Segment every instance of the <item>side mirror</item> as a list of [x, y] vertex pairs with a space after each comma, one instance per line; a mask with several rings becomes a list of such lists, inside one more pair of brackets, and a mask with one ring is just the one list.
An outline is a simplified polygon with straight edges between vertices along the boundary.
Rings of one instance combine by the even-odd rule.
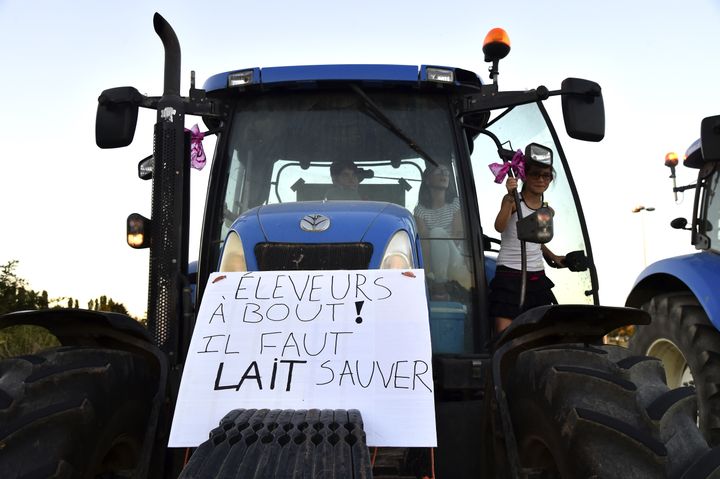
[[704, 161], [720, 161], [720, 115], [704, 118], [701, 123], [701, 148]]
[[671, 221], [670, 226], [674, 229], [686, 229], [686, 227], [688, 223], [687, 219], [681, 217], [677, 218], [676, 218]]
[[562, 108], [566, 130], [570, 137], [581, 140], [598, 142], [604, 138], [605, 128], [604, 103], [600, 86], [596, 83], [588, 80], [573, 78], [567, 78], [561, 83]]
[[138, 113], [138, 107], [142, 101], [143, 97], [134, 87], [119, 87], [103, 91], [98, 100], [98, 107], [96, 117], [96, 145], [101, 148], [115, 148], [127, 146], [132, 142], [136, 126]]

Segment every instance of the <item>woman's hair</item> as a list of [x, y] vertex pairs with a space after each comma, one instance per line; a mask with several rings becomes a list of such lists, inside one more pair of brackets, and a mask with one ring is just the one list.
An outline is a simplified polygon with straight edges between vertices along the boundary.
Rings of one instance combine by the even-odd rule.
[[446, 165], [435, 166], [431, 165], [426, 168], [422, 175], [422, 180], [418, 195], [418, 203], [425, 208], [431, 208], [432, 204], [431, 188], [428, 186], [427, 181], [434, 172], [441, 167], [445, 167], [451, 172], [449, 185], [445, 193], [445, 203], [452, 203], [456, 196], [455, 188], [453, 186], [452, 169]]

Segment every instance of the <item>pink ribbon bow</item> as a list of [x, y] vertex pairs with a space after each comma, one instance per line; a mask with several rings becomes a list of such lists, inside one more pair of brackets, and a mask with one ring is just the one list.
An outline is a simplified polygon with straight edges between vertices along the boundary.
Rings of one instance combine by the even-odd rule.
[[185, 131], [191, 133], [191, 167], [199, 170], [203, 169], [206, 163], [206, 157], [202, 143], [205, 134], [200, 131], [196, 123], [191, 129], [185, 129]]
[[511, 161], [502, 163], [493, 163], [488, 165], [495, 178], [495, 183], [502, 183], [509, 171], [512, 170], [515, 176], [521, 180], [525, 180], [525, 166], [524, 155], [521, 150], [518, 149], [514, 155]]

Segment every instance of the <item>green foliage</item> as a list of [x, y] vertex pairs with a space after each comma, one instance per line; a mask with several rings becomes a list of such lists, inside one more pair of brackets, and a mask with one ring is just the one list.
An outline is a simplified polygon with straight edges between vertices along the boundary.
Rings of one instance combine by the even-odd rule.
[[48, 308], [49, 304], [48, 295], [47, 291], [37, 292], [29, 289], [27, 283], [24, 279], [18, 277], [15, 271], [18, 261], [12, 260], [0, 267], [0, 314], [16, 311]]
[[[49, 299], [47, 291], [38, 292], [30, 289], [26, 281], [18, 276], [16, 272], [18, 261], [12, 260], [0, 267], [0, 315], [17, 311], [53, 308], [79, 308], [79, 301], [71, 297], [64, 297]], [[15, 326], [0, 330], [0, 359], [15, 356], [33, 353], [51, 347], [59, 346], [57, 339], [46, 330], [35, 326]], [[88, 309], [128, 314], [128, 309], [122, 304], [104, 295], [88, 303]]]
[[128, 314], [128, 310], [122, 303], [116, 302], [111, 298], [103, 295], [98, 298], [94, 300], [89, 301], [88, 305], [88, 309], [99, 311], [115, 312], [124, 314]]
[[[0, 314], [17, 311], [43, 309], [49, 307], [48, 291], [37, 292], [30, 289], [24, 279], [18, 277], [15, 271], [18, 263], [17, 261], [10, 261], [0, 267]], [[46, 330], [35, 326], [16, 326], [0, 330], [0, 358], [3, 358], [25, 354], [29, 354], [40, 350], [59, 345], [57, 339]]]
[[34, 353], [41, 350], [59, 346], [60, 344], [56, 337], [43, 328], [36, 326], [20, 325], [22, 326], [13, 326], [0, 331], [0, 359]]

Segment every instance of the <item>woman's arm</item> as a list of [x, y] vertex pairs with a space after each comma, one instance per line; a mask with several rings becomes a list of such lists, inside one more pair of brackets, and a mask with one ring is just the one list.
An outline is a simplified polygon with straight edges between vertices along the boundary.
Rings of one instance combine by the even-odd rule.
[[498, 233], [502, 233], [506, 228], [511, 215], [515, 210], [515, 201], [513, 195], [507, 194], [502, 198], [500, 209], [496, 218], [494, 225], [495, 229]]
[[551, 267], [557, 268], [561, 268], [565, 267], [564, 261], [566, 256], [558, 256], [553, 253], [544, 243], [541, 247], [542, 253], [545, 260]]
[[515, 210], [515, 201], [513, 193], [517, 188], [517, 178], [508, 177], [505, 185], [508, 193], [501, 199], [501, 206], [494, 224], [495, 228], [498, 233], [502, 233], [506, 228], [510, 217]]

